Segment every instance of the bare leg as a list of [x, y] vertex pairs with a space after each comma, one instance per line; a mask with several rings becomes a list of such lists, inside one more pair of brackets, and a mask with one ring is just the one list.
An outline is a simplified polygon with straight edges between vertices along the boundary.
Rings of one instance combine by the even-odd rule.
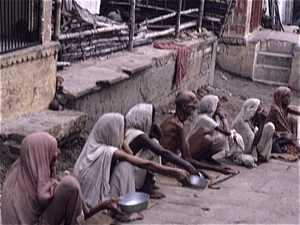
[[145, 182], [141, 189], [138, 191], [142, 191], [148, 194], [149, 194], [150, 198], [155, 199], [160, 199], [166, 197], [164, 194], [156, 190], [155, 191], [152, 185], [153, 184], [152, 181], [152, 177], [153, 175], [147, 172], [146, 179], [145, 177]]
[[[78, 181], [74, 177], [70, 176], [65, 176], [59, 183], [57, 187], [53, 198], [50, 203], [46, 208], [40, 218], [39, 223], [44, 224], [42, 223], [49, 224], [61, 224], [62, 221], [65, 221], [64, 224], [77, 224], [79, 223], [78, 219], [83, 209], [82, 207], [83, 203], [83, 199], [81, 194], [80, 187]], [[84, 220], [84, 217], [81, 219]]]
[[216, 153], [211, 150], [213, 144], [211, 134], [210, 136], [209, 132], [207, 128], [201, 128], [198, 130], [190, 137], [188, 141], [189, 141], [191, 156], [195, 159], [199, 161], [204, 161]]

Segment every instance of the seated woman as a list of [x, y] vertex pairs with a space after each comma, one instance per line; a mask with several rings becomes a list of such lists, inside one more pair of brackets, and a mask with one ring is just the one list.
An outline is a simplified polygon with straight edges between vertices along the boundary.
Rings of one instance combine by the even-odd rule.
[[[141, 103], [136, 105], [130, 109], [126, 116], [126, 129], [125, 138], [124, 142], [129, 146], [135, 156], [153, 161], [157, 163], [160, 163], [159, 155], [160, 156], [169, 161], [185, 169], [192, 174], [197, 174], [197, 169], [193, 167], [190, 163], [179, 157], [170, 151], [165, 149], [159, 144], [158, 140], [161, 136], [161, 132], [159, 127], [155, 123], [155, 108], [150, 104], [145, 103]], [[143, 191], [149, 194], [151, 198], [161, 198], [165, 195], [153, 189], [153, 174], [146, 170], [140, 168], [134, 167], [135, 177], [135, 181], [136, 189]]]
[[[231, 134], [230, 128], [228, 124], [227, 118], [221, 107], [221, 103], [218, 96], [212, 95], [205, 95], [201, 100], [199, 106], [199, 114], [196, 118], [192, 125], [189, 133], [187, 137], [190, 145], [190, 149], [192, 157], [200, 161], [205, 160], [214, 164], [220, 164], [211, 157], [222, 150], [229, 150], [228, 138]], [[197, 149], [195, 149], [197, 145], [201, 131], [202, 128], [206, 128], [211, 136], [212, 140], [212, 147], [208, 150], [202, 151], [196, 155]]]
[[[108, 113], [101, 116], [95, 125], [74, 167], [74, 176], [76, 177], [80, 184], [84, 199], [89, 206], [92, 207], [112, 197], [118, 197], [131, 192], [135, 192], [135, 180], [133, 168], [133, 165], [155, 172], [175, 177], [182, 183], [189, 183], [188, 173], [184, 170], [166, 167], [153, 162], [136, 157], [123, 151], [122, 148], [128, 151], [130, 151], [129, 147], [124, 143], [123, 143], [125, 131], [125, 123], [124, 116], [118, 113]], [[129, 221], [143, 218], [142, 214], [136, 213], [125, 217], [120, 217], [117, 213], [116, 218], [123, 221]]]
[[56, 180], [56, 161], [57, 155], [60, 151], [57, 147], [57, 142], [55, 138], [49, 134], [41, 132], [31, 134], [25, 137], [21, 144], [20, 156], [12, 166], [8, 174], [3, 187], [2, 196], [2, 201], [1, 214], [3, 224], [63, 224], [84, 224], [84, 220], [88, 218], [97, 212], [106, 208], [122, 214], [115, 204], [119, 199], [109, 199], [97, 205], [93, 208], [89, 209], [83, 200], [78, 181], [73, 176], [65, 176], [60, 182]]
[[288, 133], [293, 134], [297, 136], [297, 119], [295, 115], [300, 115], [300, 111], [291, 107], [290, 105], [291, 99], [291, 90], [287, 87], [278, 87], [275, 92], [273, 97], [273, 101], [268, 115], [267, 120], [271, 122], [275, 125], [275, 131], [274, 136], [282, 151], [293, 155], [300, 156], [300, 148], [299, 143], [295, 140], [289, 140], [284, 138], [284, 134]]
[[256, 161], [261, 162], [267, 162], [271, 154], [272, 146], [272, 139], [275, 129], [273, 123], [269, 122], [265, 124], [267, 113], [263, 109], [260, 100], [255, 98], [250, 98], [244, 102], [243, 106], [241, 110], [233, 122], [231, 128], [235, 130], [242, 136], [245, 147], [245, 149], [243, 153], [252, 155]]

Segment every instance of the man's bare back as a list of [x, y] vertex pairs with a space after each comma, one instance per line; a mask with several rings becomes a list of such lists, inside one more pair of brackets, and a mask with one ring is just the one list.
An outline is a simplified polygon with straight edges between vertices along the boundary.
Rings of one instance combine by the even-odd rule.
[[162, 131], [162, 137], [160, 140], [160, 142], [161, 146], [168, 149], [174, 153], [178, 155], [180, 153], [179, 148], [179, 140], [178, 131], [184, 129], [183, 125], [176, 115], [173, 115], [165, 120], [161, 125], [160, 127]]

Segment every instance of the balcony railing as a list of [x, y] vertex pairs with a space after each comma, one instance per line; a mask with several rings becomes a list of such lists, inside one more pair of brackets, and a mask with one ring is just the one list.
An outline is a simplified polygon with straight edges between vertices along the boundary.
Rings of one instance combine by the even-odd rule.
[[1, 0], [0, 3], [0, 54], [1, 54], [28, 47], [31, 46], [36, 45], [41, 43], [41, 31], [40, 33], [41, 22], [42, 0]]

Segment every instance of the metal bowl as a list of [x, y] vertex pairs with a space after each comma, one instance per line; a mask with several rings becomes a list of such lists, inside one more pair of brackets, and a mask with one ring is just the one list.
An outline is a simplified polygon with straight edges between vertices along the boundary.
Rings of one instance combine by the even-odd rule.
[[130, 213], [139, 212], [146, 209], [148, 207], [149, 201], [149, 195], [145, 193], [141, 192], [133, 192], [135, 193], [130, 193], [126, 194], [123, 196], [123, 200], [118, 202], [118, 206], [119, 205], [121, 210], [127, 213]]
[[202, 174], [200, 175], [202, 176], [195, 175], [191, 175], [189, 176], [191, 185], [192, 185], [192, 187], [203, 189], [205, 189], [207, 185], [208, 181], [205, 179], [204, 178]]
[[296, 138], [296, 135], [289, 133], [284, 133], [283, 136], [284, 139], [291, 140], [296, 140], [297, 136]]

